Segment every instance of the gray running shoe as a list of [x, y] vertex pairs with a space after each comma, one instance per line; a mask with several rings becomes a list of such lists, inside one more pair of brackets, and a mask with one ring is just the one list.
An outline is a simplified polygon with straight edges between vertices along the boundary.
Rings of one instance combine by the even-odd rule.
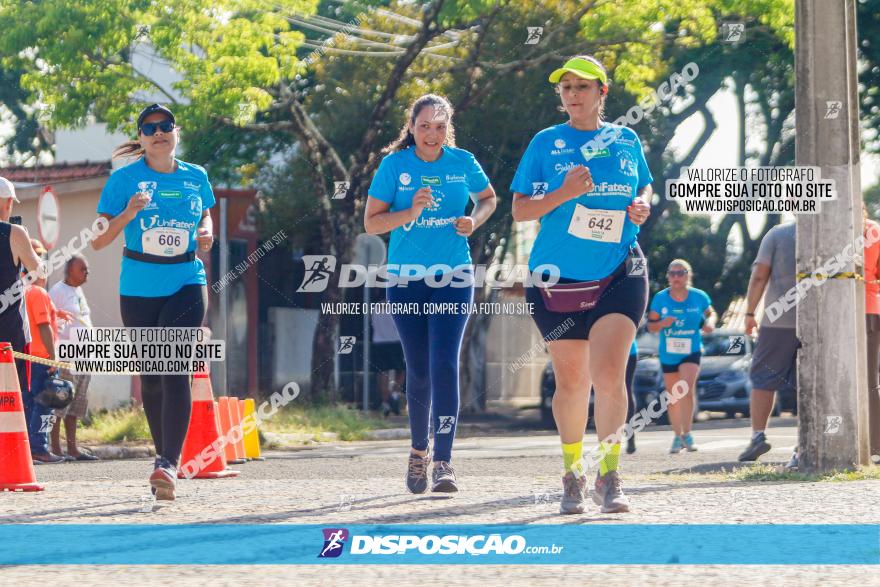
[[563, 485], [564, 491], [562, 500], [560, 506], [560, 513], [565, 514], [582, 514], [585, 510], [586, 496], [587, 492], [585, 475], [577, 475], [571, 471], [567, 471], [563, 478]]
[[435, 461], [432, 472], [432, 479], [433, 483], [432, 488], [432, 492], [450, 493], [458, 492], [454, 471], [449, 462], [441, 461]]
[[739, 455], [738, 460], [741, 462], [748, 462], [755, 461], [762, 455], [771, 450], [771, 445], [767, 442], [765, 434], [762, 431], [758, 436], [752, 439], [746, 449]]
[[406, 477], [406, 485], [410, 492], [418, 494], [423, 493], [427, 490], [427, 470], [430, 460], [427, 454], [423, 457], [410, 452]]
[[597, 505], [601, 506], [601, 513], [621, 513], [629, 511], [629, 502], [622, 490], [620, 477], [617, 471], [610, 471], [604, 475], [597, 474], [593, 496], [593, 500]]

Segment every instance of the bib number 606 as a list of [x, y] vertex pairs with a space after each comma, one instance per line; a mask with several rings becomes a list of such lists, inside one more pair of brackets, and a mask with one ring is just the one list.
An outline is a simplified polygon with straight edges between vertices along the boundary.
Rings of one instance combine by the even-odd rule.
[[158, 244], [161, 246], [172, 246], [177, 247], [181, 245], [181, 237], [178, 235], [158, 235]]

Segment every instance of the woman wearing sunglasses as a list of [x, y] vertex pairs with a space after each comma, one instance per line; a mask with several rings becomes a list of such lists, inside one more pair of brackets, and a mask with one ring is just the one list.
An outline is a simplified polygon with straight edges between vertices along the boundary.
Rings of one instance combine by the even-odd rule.
[[[636, 241], [640, 226], [649, 216], [652, 178], [638, 137], [632, 129], [603, 122], [602, 115], [609, 84], [606, 69], [590, 55], [571, 58], [550, 76], [568, 120], [540, 131], [529, 143], [511, 185], [513, 218], [518, 222], [540, 220], [540, 228], [529, 257], [529, 268], [539, 286], [526, 288], [527, 301], [532, 304], [533, 318], [549, 348], [556, 381], [552, 409], [562, 445], [564, 494], [559, 510], [566, 515], [584, 513], [587, 490], [582, 448], [591, 385], [597, 390], [594, 411], [601, 456], [592, 498], [604, 513], [627, 512], [630, 504], [623, 492], [618, 469], [620, 450], [619, 430], [625, 423], [627, 411], [625, 375], [629, 352], [647, 304], [648, 287], [645, 261]], [[549, 277], [555, 274], [559, 282], [551, 287]]]
[[677, 454], [684, 448], [688, 451], [697, 451], [691, 432], [695, 402], [694, 397], [702, 352], [702, 333], [709, 334], [714, 330], [716, 315], [709, 296], [702, 290], [691, 287], [692, 270], [690, 264], [681, 258], [670, 262], [667, 273], [669, 287], [656, 294], [652, 300], [648, 317], [648, 331], [660, 334], [659, 354], [667, 394], [680, 381], [684, 381], [686, 394], [677, 401], [668, 405], [669, 420], [675, 436], [669, 453]]
[[[120, 281], [120, 305], [122, 320], [126, 327], [201, 327], [204, 320], [207, 304], [206, 274], [203, 263], [196, 255], [196, 250], [209, 251], [213, 243], [213, 229], [209, 210], [216, 202], [207, 174], [202, 167], [176, 159], [175, 151], [179, 141], [179, 131], [173, 113], [164, 106], [153, 104], [144, 109], [137, 119], [138, 139], [124, 144], [114, 151], [114, 157], [137, 157], [136, 161], [115, 171], [106, 182], [96, 211], [110, 222], [108, 230], [93, 241], [93, 247], [98, 250], [112, 243], [122, 231], [125, 236]], [[157, 499], [174, 500], [178, 462], [190, 419], [191, 403], [190, 375], [145, 375], [140, 376], [143, 405], [157, 454], [150, 482]]]

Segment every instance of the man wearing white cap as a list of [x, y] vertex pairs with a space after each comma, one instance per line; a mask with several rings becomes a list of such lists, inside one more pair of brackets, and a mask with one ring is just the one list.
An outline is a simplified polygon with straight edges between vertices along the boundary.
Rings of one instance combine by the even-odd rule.
[[[0, 176], [0, 342], [11, 342], [14, 351], [24, 352], [25, 346], [24, 322], [20, 310], [24, 289], [19, 277], [22, 264], [29, 272], [39, 269], [40, 259], [32, 247], [27, 231], [22, 226], [9, 223], [14, 203], [19, 203], [13, 183]], [[16, 366], [25, 409], [29, 416], [33, 403], [29, 388], [26, 363], [16, 359]]]

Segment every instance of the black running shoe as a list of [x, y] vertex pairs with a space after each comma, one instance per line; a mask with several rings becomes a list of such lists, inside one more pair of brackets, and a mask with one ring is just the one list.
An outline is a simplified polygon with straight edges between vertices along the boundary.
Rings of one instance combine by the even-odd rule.
[[739, 455], [738, 460], [741, 462], [748, 462], [755, 461], [762, 455], [771, 450], [771, 445], [767, 442], [765, 434], [762, 431], [758, 436], [752, 439], [746, 449]]

